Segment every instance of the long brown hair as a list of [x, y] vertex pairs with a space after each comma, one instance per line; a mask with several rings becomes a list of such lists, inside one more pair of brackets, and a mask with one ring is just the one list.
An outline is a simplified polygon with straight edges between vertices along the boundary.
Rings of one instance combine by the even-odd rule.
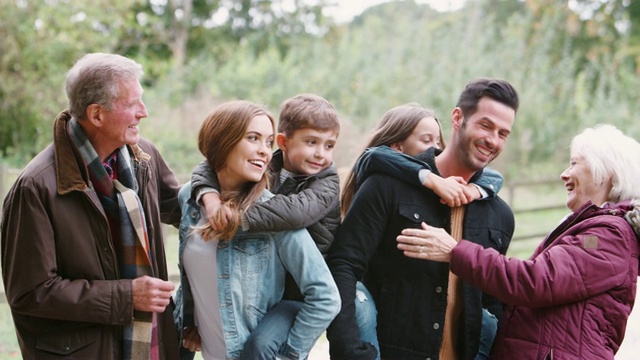
[[[198, 148], [206, 159], [213, 171], [217, 173], [226, 166], [229, 155], [243, 138], [252, 119], [257, 116], [264, 115], [268, 117], [275, 133], [275, 128], [273, 116], [268, 111], [256, 104], [246, 101], [231, 101], [222, 104], [215, 108], [212, 113], [207, 116], [201, 126], [198, 136]], [[219, 217], [225, 216], [225, 206], [233, 215], [232, 220], [227, 222], [227, 226], [223, 229], [213, 229], [208, 223], [196, 229], [206, 241], [214, 237], [229, 241], [235, 234], [241, 222], [241, 214], [259, 198], [268, 185], [268, 176], [266, 171], [259, 182], [248, 182], [240, 191], [221, 191], [220, 197], [222, 204], [214, 216]]]
[[[442, 133], [442, 128], [433, 110], [424, 107], [417, 103], [409, 103], [403, 105], [397, 106], [387, 111], [383, 116], [381, 120], [370, 136], [369, 140], [361, 154], [368, 148], [384, 145], [388, 146], [406, 140], [413, 132], [422, 119], [427, 118], [434, 118], [439, 125], [440, 145], [442, 149], [445, 146]], [[355, 171], [355, 167], [352, 167], [342, 191], [341, 198], [341, 210], [343, 218], [347, 212], [357, 189]]]

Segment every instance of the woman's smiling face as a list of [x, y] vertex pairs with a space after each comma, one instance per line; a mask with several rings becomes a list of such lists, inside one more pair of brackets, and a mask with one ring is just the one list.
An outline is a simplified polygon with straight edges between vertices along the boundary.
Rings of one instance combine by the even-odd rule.
[[265, 115], [258, 115], [253, 118], [247, 128], [244, 136], [241, 141], [237, 143], [229, 155], [225, 164], [218, 173], [218, 177], [223, 190], [237, 190], [249, 182], [256, 182], [260, 181], [272, 156], [272, 148], [274, 140], [273, 126], [269, 118]]
[[609, 190], [608, 184], [596, 184], [589, 164], [582, 156], [576, 155], [572, 155], [569, 167], [561, 173], [561, 178], [568, 192], [567, 197], [566, 206], [574, 212], [588, 201], [592, 201], [596, 205], [600, 206], [607, 201]]

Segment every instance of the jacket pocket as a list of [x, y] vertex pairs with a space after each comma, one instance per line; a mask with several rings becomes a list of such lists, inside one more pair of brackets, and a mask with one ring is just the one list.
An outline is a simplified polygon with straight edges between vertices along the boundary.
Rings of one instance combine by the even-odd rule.
[[420, 225], [423, 221], [427, 222], [422, 212], [424, 211], [424, 207], [417, 206], [413, 204], [399, 203], [398, 206], [399, 206], [398, 211], [400, 215], [411, 223]]
[[489, 236], [491, 240], [492, 243], [495, 244], [495, 248], [498, 250], [502, 249], [508, 242], [506, 240], [506, 235], [504, 235], [501, 231], [493, 229], [489, 229]]
[[99, 338], [101, 334], [101, 328], [93, 326], [91, 327], [79, 327], [71, 329], [59, 330], [49, 332], [38, 337], [36, 341], [36, 349], [42, 351], [62, 356], [68, 356], [95, 343]]
[[240, 273], [246, 276], [258, 275], [267, 269], [270, 262], [272, 242], [268, 236], [256, 235], [250, 238], [238, 236], [230, 243], [233, 249], [236, 262], [235, 266], [240, 268]]

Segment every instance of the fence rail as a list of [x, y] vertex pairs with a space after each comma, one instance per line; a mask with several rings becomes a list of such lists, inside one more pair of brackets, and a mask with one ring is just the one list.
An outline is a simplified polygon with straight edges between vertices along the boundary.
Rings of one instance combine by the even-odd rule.
[[[523, 234], [517, 232], [512, 239], [514, 241], [532, 239], [539, 239], [545, 237], [557, 222], [558, 219], [553, 216], [544, 217], [545, 214], [553, 214], [566, 209], [566, 205], [560, 195], [559, 178], [550, 178], [534, 180], [507, 181], [502, 193], [507, 192], [505, 196], [509, 204], [512, 208], [516, 219], [516, 227], [535, 228]], [[533, 224], [531, 218], [536, 219], [545, 218], [545, 224]], [[520, 205], [524, 203], [533, 203], [533, 205]], [[549, 188], [555, 189], [551, 194]]]

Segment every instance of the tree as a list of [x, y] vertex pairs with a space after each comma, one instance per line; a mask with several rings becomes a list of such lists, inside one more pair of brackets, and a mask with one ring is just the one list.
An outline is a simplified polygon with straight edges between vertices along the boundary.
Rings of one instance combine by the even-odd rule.
[[140, 30], [145, 40], [140, 46], [155, 44], [144, 51], [148, 57], [150, 51], [162, 56], [169, 53], [175, 69], [181, 69], [188, 60], [196, 58], [204, 53], [224, 61], [230, 52], [220, 48], [225, 44], [229, 47], [236, 46], [243, 41], [249, 42], [256, 53], [264, 51], [272, 45], [276, 46], [284, 55], [295, 41], [295, 37], [320, 35], [326, 32], [328, 24], [322, 13], [325, 0], [318, 1], [314, 4], [309, 4], [305, 1], [295, 0], [292, 6], [287, 6], [291, 1], [279, 0], [168, 0], [164, 2], [150, 0], [139, 5], [135, 10], [141, 23]]
[[0, 11], [3, 15], [3, 20], [0, 24], [0, 96], [0, 156], [13, 162], [19, 163], [29, 159], [50, 141], [52, 121], [56, 114], [65, 107], [64, 82], [66, 71], [83, 53], [95, 51], [117, 52], [118, 42], [114, 33], [125, 32], [129, 0], [96, 0], [89, 6], [83, 8], [75, 2], [60, 0], [43, 2], [0, 0]]

